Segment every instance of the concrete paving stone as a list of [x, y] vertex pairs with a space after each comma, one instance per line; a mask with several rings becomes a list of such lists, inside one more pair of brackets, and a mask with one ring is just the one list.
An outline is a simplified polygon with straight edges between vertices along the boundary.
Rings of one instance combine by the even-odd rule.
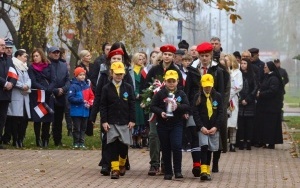
[[23, 187], [21, 188], [33, 187], [58, 188], [62, 187], [66, 188], [71, 187], [110, 187], [135, 188], [148, 187], [152, 188], [161, 187], [173, 187], [177, 188], [194, 187], [239, 187], [265, 187], [286, 187], [293, 188], [300, 187], [300, 159], [291, 157], [290, 151], [291, 147], [290, 140], [286, 139], [282, 145], [277, 145], [275, 150], [266, 149], [253, 147], [252, 151], [244, 150], [237, 150], [237, 152], [232, 152], [222, 153], [219, 165], [220, 173], [212, 173], [213, 180], [209, 182], [201, 182], [199, 178], [195, 178], [191, 172], [192, 166], [191, 152], [183, 152], [182, 172], [185, 177], [181, 180], [175, 180], [169, 181], [163, 180], [163, 175], [153, 176], [148, 176], [147, 173], [149, 169], [149, 152], [144, 149], [141, 150], [129, 149], [129, 155], [131, 166], [131, 170], [126, 172], [126, 175], [117, 180], [111, 180], [109, 176], [102, 176], [98, 165], [101, 154], [101, 150], [88, 150], [84, 151], [72, 150], [0, 150], [0, 179], [1, 187], [14, 188]]

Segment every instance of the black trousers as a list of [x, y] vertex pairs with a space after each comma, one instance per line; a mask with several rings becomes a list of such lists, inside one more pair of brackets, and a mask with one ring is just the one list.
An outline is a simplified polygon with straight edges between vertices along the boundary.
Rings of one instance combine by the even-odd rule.
[[11, 122], [12, 128], [12, 132], [13, 140], [14, 144], [16, 141], [23, 141], [25, 137], [27, 127], [28, 123], [28, 117], [25, 108], [24, 109], [24, 115], [23, 117], [9, 116], [7, 118], [7, 122]]
[[54, 121], [52, 125], [52, 129], [53, 135], [54, 144], [57, 145], [61, 144], [62, 136], [62, 123], [64, 115], [64, 106], [60, 106], [56, 105], [54, 107]]
[[210, 166], [211, 156], [212, 152], [208, 150], [208, 146], [206, 144], [205, 146], [201, 146], [201, 164]]
[[104, 167], [110, 168], [111, 156], [110, 147], [108, 147], [107, 140], [107, 133], [105, 132], [101, 133], [103, 134], [101, 138], [102, 140], [102, 148], [101, 157], [102, 157], [100, 162], [103, 168]]
[[118, 140], [120, 139], [116, 139], [115, 141], [109, 144], [108, 145], [109, 149], [110, 147], [111, 155], [111, 161], [119, 161], [119, 156], [124, 159], [127, 158], [128, 150], [128, 146], [120, 141]]
[[[41, 140], [39, 139], [46, 140], [48, 141], [50, 137], [50, 124], [52, 123], [48, 122], [34, 122], [34, 130], [36, 138], [36, 140]], [[41, 133], [42, 131], [42, 135]]]
[[192, 149], [191, 153], [193, 161], [193, 163], [200, 163], [200, 157], [201, 151], [200, 153], [199, 139], [197, 130], [196, 126], [189, 126], [188, 128], [187, 126], [187, 131], [189, 136], [190, 136], [191, 149]]
[[9, 104], [9, 101], [0, 101], [0, 140], [3, 141], [5, 140], [2, 139], [2, 135], [3, 131], [6, 121], [7, 117], [7, 113]]
[[85, 133], [87, 125], [88, 118], [86, 117], [71, 117], [73, 122], [73, 143], [76, 144], [84, 144], [85, 138]]
[[238, 124], [237, 137], [239, 141], [243, 140], [244, 141], [249, 141], [251, 142], [253, 136], [254, 118], [255, 117], [248, 117], [238, 116]]

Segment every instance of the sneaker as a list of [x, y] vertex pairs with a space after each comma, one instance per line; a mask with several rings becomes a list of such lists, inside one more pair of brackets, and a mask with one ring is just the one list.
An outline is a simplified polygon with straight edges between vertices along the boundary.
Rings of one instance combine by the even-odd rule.
[[154, 176], [159, 172], [159, 168], [154, 166], [151, 166], [148, 172], [148, 175], [153, 176]]
[[78, 149], [79, 147], [79, 146], [76, 142], [73, 146], [73, 148]]
[[79, 145], [80, 149], [87, 149], [85, 145], [83, 144], [81, 144]]

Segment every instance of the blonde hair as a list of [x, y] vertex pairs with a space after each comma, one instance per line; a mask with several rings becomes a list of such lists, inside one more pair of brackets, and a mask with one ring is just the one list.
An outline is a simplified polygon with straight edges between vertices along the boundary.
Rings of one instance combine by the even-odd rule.
[[230, 54], [226, 54], [228, 55], [225, 55], [225, 58], [227, 56], [230, 62], [230, 67], [232, 67], [232, 70], [239, 69], [239, 64], [236, 59], [234, 55]]
[[131, 62], [131, 66], [134, 67], [134, 66], [139, 60], [140, 56], [145, 55], [141, 53], [135, 53], [132, 57]]
[[91, 52], [87, 51], [89, 50], [81, 50], [79, 54], [80, 60]]

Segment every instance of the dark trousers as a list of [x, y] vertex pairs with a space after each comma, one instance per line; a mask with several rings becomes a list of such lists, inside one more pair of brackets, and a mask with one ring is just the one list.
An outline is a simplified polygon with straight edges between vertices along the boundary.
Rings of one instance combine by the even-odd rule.
[[87, 125], [88, 118], [86, 117], [71, 117], [73, 122], [73, 143], [76, 144], [84, 144], [85, 138], [85, 133]]
[[[91, 120], [88, 119], [87, 124], [86, 130], [85, 134], [88, 136], [93, 136], [93, 127], [94, 129], [93, 125], [94, 126]], [[92, 106], [89, 111], [89, 114], [91, 114], [92, 108]]]
[[111, 161], [119, 161], [119, 156], [124, 159], [127, 158], [128, 150], [128, 146], [120, 141], [118, 140], [120, 139], [116, 139], [115, 141], [109, 144], [108, 145], [109, 149], [110, 147], [111, 155]]
[[210, 166], [211, 156], [212, 152], [208, 150], [208, 145], [203, 145], [205, 146], [201, 146], [201, 164]]
[[11, 122], [12, 128], [13, 143], [15, 143], [17, 141], [23, 141], [25, 137], [27, 127], [28, 123], [28, 119], [27, 114], [25, 108], [24, 109], [24, 116], [22, 117], [8, 116], [7, 118], [7, 122]]
[[101, 137], [102, 141], [102, 145], [101, 158], [102, 156], [100, 163], [102, 167], [105, 167], [110, 168], [111, 156], [110, 148], [108, 147], [107, 140], [107, 133], [105, 132], [103, 132]]
[[237, 135], [238, 141], [251, 141], [253, 136], [253, 135], [254, 117], [248, 117], [238, 116], [238, 126]]
[[165, 170], [165, 174], [172, 175], [173, 175], [172, 166], [172, 153], [173, 155], [174, 173], [181, 173], [182, 153], [181, 148], [182, 150], [182, 137], [183, 125], [182, 123], [178, 123], [171, 126], [161, 125], [163, 124], [158, 124], [157, 129], [162, 151], [162, 156], [164, 163]]
[[200, 153], [199, 139], [196, 126], [191, 126], [187, 127], [187, 129], [188, 135], [190, 135], [191, 145], [192, 152], [191, 153], [193, 161], [193, 163], [200, 163], [200, 155], [201, 151]]
[[[50, 137], [50, 124], [52, 123], [48, 122], [34, 122], [34, 130], [36, 138], [36, 140], [41, 140], [39, 139], [46, 140], [48, 141]], [[42, 135], [41, 133], [42, 131]]]
[[72, 131], [73, 125], [72, 119], [71, 119], [70, 115], [70, 111], [69, 104], [67, 104], [65, 108], [65, 118], [67, 129], [68, 131]]
[[56, 146], [60, 144], [61, 144], [62, 134], [62, 124], [64, 113], [64, 106], [59, 106], [55, 105], [54, 108], [54, 121], [52, 125], [52, 129], [54, 142]]
[[2, 141], [6, 141], [2, 139], [2, 135], [4, 127], [6, 122], [7, 114], [9, 103], [9, 101], [0, 101], [0, 140]]

